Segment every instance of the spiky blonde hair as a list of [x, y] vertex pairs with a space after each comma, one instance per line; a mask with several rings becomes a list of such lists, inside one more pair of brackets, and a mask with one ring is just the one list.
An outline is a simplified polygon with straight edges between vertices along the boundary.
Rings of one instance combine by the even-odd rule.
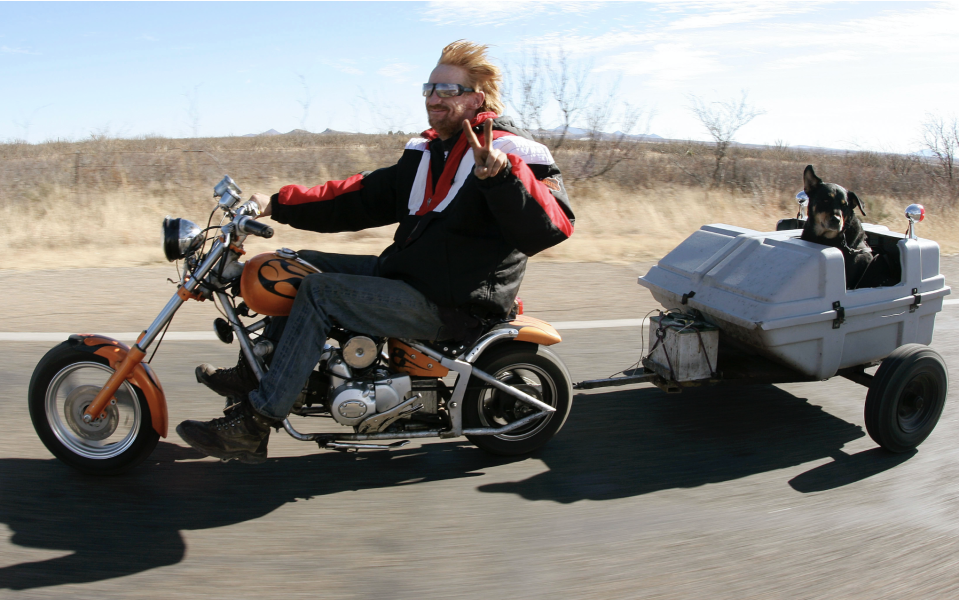
[[449, 65], [462, 68], [467, 71], [468, 77], [472, 87], [477, 91], [485, 92], [485, 100], [479, 111], [490, 111], [502, 116], [505, 108], [500, 96], [500, 87], [502, 80], [502, 75], [500, 69], [492, 63], [487, 55], [488, 46], [460, 39], [450, 44], [443, 49], [437, 65]]

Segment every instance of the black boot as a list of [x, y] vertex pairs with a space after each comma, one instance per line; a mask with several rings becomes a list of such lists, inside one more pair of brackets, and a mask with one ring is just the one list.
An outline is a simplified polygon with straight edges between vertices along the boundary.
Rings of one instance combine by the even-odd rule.
[[195, 370], [195, 375], [198, 382], [203, 384], [216, 393], [222, 396], [231, 396], [237, 398], [241, 398], [258, 387], [258, 381], [253, 371], [249, 366], [241, 352], [237, 365], [229, 368], [218, 368], [207, 363], [199, 365]]
[[242, 400], [225, 410], [225, 416], [206, 422], [187, 420], [177, 426], [176, 430], [182, 439], [195, 449], [205, 454], [225, 460], [237, 459], [245, 463], [263, 463], [267, 457], [267, 445], [271, 427], [279, 425], [282, 421], [263, 416], [254, 409], [245, 395]]

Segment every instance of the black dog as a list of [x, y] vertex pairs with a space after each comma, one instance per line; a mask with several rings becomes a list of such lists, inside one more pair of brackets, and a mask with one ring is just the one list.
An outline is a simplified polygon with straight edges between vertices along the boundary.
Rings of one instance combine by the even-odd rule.
[[815, 173], [812, 165], [808, 165], [803, 173], [804, 190], [809, 198], [808, 216], [800, 239], [837, 248], [842, 251], [845, 265], [846, 289], [852, 289], [881, 286], [886, 275], [880, 261], [874, 261], [872, 250], [866, 241], [866, 236], [855, 210], [856, 208], [866, 217], [862, 202], [857, 195], [836, 184], [824, 183]]

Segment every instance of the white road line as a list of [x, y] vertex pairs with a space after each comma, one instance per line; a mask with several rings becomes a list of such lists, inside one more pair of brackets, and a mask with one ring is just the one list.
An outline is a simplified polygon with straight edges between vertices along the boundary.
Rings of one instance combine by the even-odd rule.
[[[556, 330], [645, 327], [649, 319], [613, 319], [611, 320], [592, 320], [555, 322], [551, 323]], [[53, 332], [0, 332], [0, 342], [57, 342], [66, 340], [70, 334]], [[218, 339], [213, 332], [194, 331], [196, 332], [168, 332], [164, 339], [169, 341], [214, 341]], [[108, 333], [103, 335], [125, 342], [134, 342], [141, 332], [124, 332], [122, 333]], [[943, 306], [950, 306], [959, 305], [959, 299], [943, 300]]]
[[[66, 340], [71, 334], [67, 333], [44, 332], [0, 332], [0, 342], [58, 342]], [[216, 335], [212, 332], [168, 332], [164, 339], [168, 341], [212, 341], [217, 340]], [[139, 336], [141, 332], [126, 332], [124, 333], [105, 333], [101, 335], [125, 342], [134, 342]]]
[[587, 329], [604, 328], [637, 327], [645, 326], [649, 319], [615, 319], [613, 320], [601, 320], [579, 321], [557, 322], [550, 323], [557, 330]]

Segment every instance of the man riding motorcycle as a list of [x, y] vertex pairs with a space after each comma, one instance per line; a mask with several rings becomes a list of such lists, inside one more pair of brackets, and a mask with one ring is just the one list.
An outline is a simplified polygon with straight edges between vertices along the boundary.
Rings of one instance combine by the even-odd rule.
[[221, 418], [206, 422], [184, 421], [176, 430], [189, 445], [210, 456], [258, 463], [266, 460], [269, 431], [287, 416], [323, 350], [333, 325], [375, 336], [430, 340], [467, 339], [487, 321], [505, 318], [511, 309], [525, 270], [527, 258], [566, 239], [573, 233], [573, 216], [559, 172], [548, 149], [504, 117], [499, 92], [501, 73], [485, 54], [488, 47], [461, 40], [446, 46], [423, 91], [430, 129], [408, 143], [397, 165], [310, 188], [289, 184], [273, 195], [255, 194], [252, 198], [261, 206], [262, 215], [297, 228], [323, 232], [352, 231], [398, 223], [393, 243], [378, 258], [303, 251], [300, 256], [324, 272], [308, 275], [300, 285], [288, 320], [277, 320], [279, 340], [268, 371], [258, 385], [241, 360], [236, 368], [215, 370], [207, 364], [198, 367], [197, 378], [218, 392], [238, 399]]

